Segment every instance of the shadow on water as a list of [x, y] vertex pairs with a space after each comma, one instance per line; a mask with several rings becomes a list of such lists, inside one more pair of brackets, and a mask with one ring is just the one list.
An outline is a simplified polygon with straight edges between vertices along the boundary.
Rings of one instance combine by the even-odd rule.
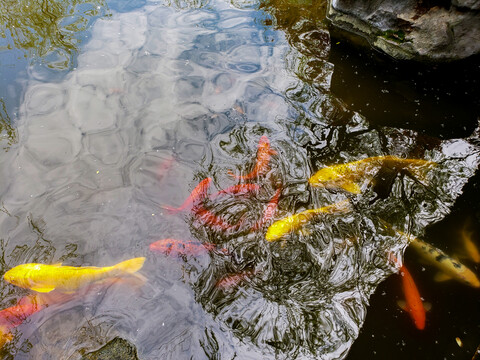
[[[402, 231], [421, 236], [451, 254], [446, 237], [438, 242], [433, 238], [456, 226], [456, 209], [469, 209], [469, 196], [457, 199], [479, 164], [478, 126], [477, 79], [464, 77], [465, 99], [456, 91], [446, 94], [455, 79], [437, 79], [437, 70], [414, 70], [384, 61], [385, 67], [398, 66], [403, 76], [382, 69], [372, 72], [379, 60], [360, 61], [367, 54], [342, 46], [319, 19], [325, 8], [312, 3], [264, 3], [180, 1], [158, 3], [134, 2], [107, 2], [111, 16], [99, 19], [106, 4], [58, 3], [54, 18], [35, 36], [39, 44], [24, 48], [32, 58], [35, 51], [42, 51], [61, 77], [31, 65], [15, 126], [5, 114], [2, 132], [16, 134], [1, 160], [0, 178], [2, 270], [27, 262], [58, 263], [75, 266], [108, 266], [129, 258], [146, 256], [143, 284], [129, 278], [89, 284], [73, 294], [63, 294], [57, 289], [47, 294], [48, 307], [32, 314], [24, 324], [15, 318], [3, 351], [11, 358], [74, 358], [98, 348], [117, 335], [135, 344], [140, 358], [351, 359], [394, 352], [401, 358], [418, 350], [417, 345], [430, 354], [448, 354], [451, 343], [434, 352], [425, 344], [446, 343], [447, 335], [438, 335], [447, 322], [439, 309], [455, 310], [453, 295], [457, 291], [472, 299], [475, 292], [463, 285], [433, 285], [431, 269], [422, 270], [408, 249], [404, 259], [427, 299], [434, 299], [425, 332], [416, 331], [408, 315], [396, 309], [395, 299], [402, 296], [389, 253], [402, 260], [408, 240], [384, 227], [381, 217]], [[327, 211], [319, 217], [298, 217], [298, 226], [276, 240], [266, 241], [267, 227], [274, 221], [315, 208], [320, 208], [348, 199], [350, 206]], [[351, 175], [351, 184], [327, 179], [316, 188], [306, 181], [321, 168], [377, 156], [358, 165], [360, 174]], [[185, 211], [174, 211], [202, 180], [211, 178], [205, 199]], [[32, 292], [5, 282], [1, 290], [2, 307], [12, 307]], [[167, 237], [191, 242], [178, 252], [158, 253], [149, 250], [150, 243]], [[273, 149], [259, 174], [251, 177], [264, 135]], [[476, 315], [463, 324], [464, 351], [471, 353], [477, 329], [471, 331]], [[58, 24], [78, 24], [78, 32], [57, 43]], [[216, 193], [220, 190], [247, 183], [259, 189], [245, 194]], [[415, 159], [418, 167], [387, 161], [382, 154]], [[53, 59], [42, 47], [43, 41], [58, 46]], [[460, 117], [462, 128], [457, 132], [450, 118]], [[90, 40], [75, 48], [81, 34]], [[465, 105], [456, 113], [455, 102]], [[200, 253], [185, 252], [200, 246]], [[421, 121], [413, 123], [416, 113]], [[467, 188], [465, 194], [478, 192]]]

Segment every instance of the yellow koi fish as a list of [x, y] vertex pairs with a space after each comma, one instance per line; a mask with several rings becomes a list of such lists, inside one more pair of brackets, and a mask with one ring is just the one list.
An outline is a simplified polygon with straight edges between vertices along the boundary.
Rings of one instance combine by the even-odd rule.
[[473, 271], [472, 271], [457, 260], [449, 256], [439, 249], [411, 235], [403, 233], [403, 232], [397, 230], [395, 231], [409, 240], [410, 247], [416, 251], [423, 259], [432, 265], [436, 266], [442, 273], [436, 276], [436, 280], [439, 281], [454, 279], [476, 288], [480, 287], [480, 281]]
[[11, 269], [4, 274], [4, 279], [8, 282], [20, 287], [33, 290], [38, 292], [47, 293], [55, 289], [61, 292], [67, 293], [71, 293], [84, 286], [104, 279], [134, 274], [141, 269], [145, 260], [144, 256], [124, 261], [113, 266], [105, 267], [84, 267], [62, 266], [61, 263], [52, 265], [33, 263], [19, 265]]
[[382, 167], [386, 167], [397, 172], [403, 169], [407, 170], [414, 176], [420, 179], [423, 179], [427, 170], [436, 165], [436, 162], [419, 159], [404, 159], [389, 155], [381, 156], [372, 157], [348, 163], [330, 166], [319, 170], [309, 179], [309, 183], [313, 186], [322, 186], [329, 189], [336, 189], [340, 188], [354, 194], [360, 194], [362, 185], [367, 181], [370, 181]]
[[289, 233], [298, 230], [309, 222], [314, 217], [318, 215], [341, 212], [346, 212], [351, 211], [351, 205], [349, 200], [344, 200], [321, 208], [306, 210], [297, 214], [292, 215], [273, 223], [268, 229], [265, 238], [270, 242], [278, 240]]

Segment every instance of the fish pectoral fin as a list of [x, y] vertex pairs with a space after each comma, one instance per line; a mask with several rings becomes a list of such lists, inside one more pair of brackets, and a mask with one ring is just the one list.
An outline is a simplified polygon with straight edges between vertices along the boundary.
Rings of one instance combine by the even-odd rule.
[[439, 282], [447, 281], [452, 279], [452, 277], [442, 272], [438, 272], [434, 277], [434, 281]]
[[58, 262], [60, 263], [51, 264], [51, 266], [59, 267], [62, 266], [63, 262]]
[[341, 188], [351, 193], [357, 194], [361, 194], [361, 187], [357, 183], [350, 181], [345, 181], [341, 186]]
[[426, 311], [430, 311], [432, 308], [432, 304], [429, 302], [423, 302], [423, 306], [425, 310]]
[[37, 287], [32, 287], [31, 290], [33, 290], [37, 292], [46, 293], [50, 292], [56, 288], [54, 287], [46, 287], [39, 286]]
[[408, 311], [406, 304], [406, 301], [404, 300], [399, 300], [398, 299], [397, 304], [402, 310], [407, 311]]

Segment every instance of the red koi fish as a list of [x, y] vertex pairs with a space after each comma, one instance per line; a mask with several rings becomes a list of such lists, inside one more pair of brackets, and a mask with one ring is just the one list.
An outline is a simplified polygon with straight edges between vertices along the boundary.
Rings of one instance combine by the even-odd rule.
[[174, 213], [183, 211], [194, 208], [199, 205], [197, 204], [202, 201], [206, 196], [209, 187], [212, 179], [209, 177], [200, 182], [192, 191], [188, 198], [184, 202], [179, 208], [175, 208], [168, 206], [161, 206], [165, 209], [170, 212]]
[[242, 195], [246, 194], [250, 192], [256, 192], [260, 189], [260, 185], [256, 184], [239, 184], [237, 185], [233, 185], [210, 196], [211, 199], [215, 198], [221, 195]]
[[229, 290], [237, 286], [248, 278], [253, 276], [257, 272], [250, 270], [249, 271], [245, 271], [235, 274], [230, 274], [225, 276], [218, 281], [215, 286], [216, 288], [224, 291]]
[[[195, 241], [186, 241], [168, 238], [159, 240], [149, 245], [150, 250], [168, 255], [176, 256], [181, 255], [191, 255], [196, 256], [203, 255], [209, 252], [217, 249], [217, 245], [210, 243], [203, 243]], [[228, 249], [223, 248], [218, 250], [228, 255]]]
[[421, 299], [419, 292], [412, 277], [404, 265], [400, 266], [400, 274], [402, 277], [403, 290], [405, 295], [406, 309], [410, 315], [417, 329], [422, 330], [425, 328], [425, 318], [426, 318], [424, 306]]
[[19, 300], [17, 304], [11, 307], [1, 310], [0, 311], [0, 347], [4, 345], [7, 342], [11, 341], [13, 337], [11, 331], [16, 327], [23, 323], [28, 317], [42, 309], [46, 305], [41, 302], [37, 302], [36, 297], [27, 296]]
[[165, 175], [170, 169], [175, 160], [176, 159], [172, 156], [170, 156], [170, 157], [166, 159], [158, 166], [157, 175], [160, 179], [164, 177]]
[[228, 172], [230, 176], [232, 176], [240, 180], [246, 180], [253, 179], [268, 172], [269, 166], [270, 157], [278, 153], [270, 147], [270, 143], [266, 135], [264, 135], [260, 138], [258, 146], [256, 163], [254, 168], [249, 174], [242, 176], [237, 176], [231, 171]]
[[259, 229], [269, 222], [274, 216], [282, 190], [283, 189], [279, 188], [271, 199], [267, 205], [267, 206], [264, 211], [263, 218], [258, 221], [252, 226], [251, 231], [255, 231]]
[[209, 226], [215, 230], [225, 232], [235, 230], [241, 225], [239, 224], [232, 225], [210, 211], [202, 207], [200, 207], [195, 210], [197, 216], [200, 221]]

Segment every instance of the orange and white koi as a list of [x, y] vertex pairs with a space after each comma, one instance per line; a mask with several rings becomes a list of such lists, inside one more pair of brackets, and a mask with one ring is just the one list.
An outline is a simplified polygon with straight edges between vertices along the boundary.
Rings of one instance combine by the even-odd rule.
[[239, 185], [234, 185], [222, 190], [218, 191], [218, 192], [211, 195], [210, 198], [213, 199], [219, 196], [224, 195], [242, 195], [253, 192], [258, 192], [260, 188], [260, 185], [256, 184], [237, 184]]
[[251, 231], [255, 231], [261, 228], [266, 224], [273, 219], [274, 216], [278, 205], [279, 198], [281, 194], [282, 190], [280, 187], [275, 193], [267, 205], [264, 211], [262, 219], [259, 220], [252, 226]]
[[408, 171], [417, 178], [424, 180], [424, 173], [437, 163], [421, 159], [404, 159], [389, 155], [384, 156], [376, 156], [348, 163], [335, 165], [321, 169], [314, 174], [308, 181], [312, 186], [321, 186], [330, 189], [342, 189], [351, 193], [358, 194], [362, 193], [362, 186], [366, 181], [370, 182], [381, 167], [385, 166], [398, 172], [403, 169]]
[[209, 252], [217, 250], [226, 254], [228, 254], [228, 250], [224, 248], [218, 249], [216, 244], [210, 243], [204, 243], [196, 241], [186, 241], [170, 238], [162, 239], [154, 242], [149, 245], [149, 249], [155, 252], [159, 252], [168, 255], [176, 256], [181, 255], [191, 255], [196, 256], [203, 255]]
[[263, 135], [259, 141], [257, 153], [256, 163], [254, 169], [249, 173], [243, 176], [237, 176], [231, 171], [228, 172], [230, 176], [232, 176], [240, 180], [248, 180], [253, 179], [259, 176], [263, 175], [269, 171], [269, 164], [271, 156], [278, 153], [270, 147], [270, 143], [267, 136]]
[[196, 207], [200, 202], [204, 200], [207, 195], [208, 189], [212, 180], [209, 176], [203, 180], [193, 189], [191, 193], [180, 207], [176, 208], [168, 206], [161, 206], [165, 209], [170, 212], [174, 213], [192, 209]]

